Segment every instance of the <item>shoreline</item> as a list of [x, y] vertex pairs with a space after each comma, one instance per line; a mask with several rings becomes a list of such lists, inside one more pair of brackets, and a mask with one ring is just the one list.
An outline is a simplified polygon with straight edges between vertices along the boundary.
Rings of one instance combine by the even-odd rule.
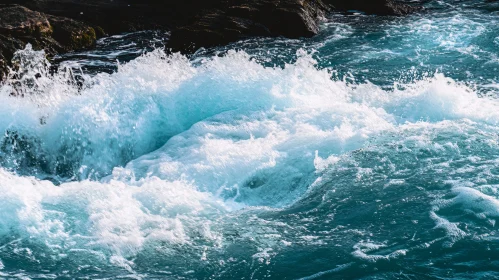
[[400, 16], [419, 10], [421, 6], [412, 6], [390, 0], [377, 0], [373, 1], [359, 0], [350, 1], [348, 4], [338, 0], [309, 0], [305, 1], [291, 0], [280, 1], [270, 0], [251, 1], [247, 0], [228, 1], [214, 0], [206, 1], [201, 4], [194, 0], [188, 0], [181, 4], [171, 4], [153, 0], [147, 0], [140, 4], [133, 3], [129, 0], [118, 0], [111, 2], [96, 0], [83, 3], [73, 0], [11, 0], [0, 6], [0, 80], [4, 80], [9, 72], [9, 68], [15, 68], [15, 64], [12, 60], [16, 51], [24, 48], [27, 43], [31, 44], [35, 50], [44, 50], [48, 57], [66, 53], [94, 48], [97, 40], [104, 37], [129, 32], [154, 29], [172, 32], [166, 44], [166, 48], [174, 52], [191, 53], [202, 47], [216, 47], [252, 37], [282, 37], [294, 39], [317, 35], [321, 19], [331, 12], [355, 10], [370, 14]]

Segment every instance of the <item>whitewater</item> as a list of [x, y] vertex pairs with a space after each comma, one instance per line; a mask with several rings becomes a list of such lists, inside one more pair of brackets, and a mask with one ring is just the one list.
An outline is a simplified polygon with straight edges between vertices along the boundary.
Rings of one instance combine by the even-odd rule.
[[429, 1], [425, 13], [397, 19], [353, 14], [336, 14], [325, 20], [320, 34], [315, 38], [298, 40], [257, 38], [214, 49], [202, 49], [192, 56], [169, 54], [158, 46], [143, 46], [135, 37], [152, 39], [148, 32], [102, 39], [98, 51], [70, 54], [47, 62], [44, 53], [27, 47], [15, 54], [20, 66], [0, 88], [0, 279], [313, 279], [499, 279], [499, 233], [495, 227], [499, 214], [499, 105], [498, 94], [499, 37], [497, 4], [478, 1]]

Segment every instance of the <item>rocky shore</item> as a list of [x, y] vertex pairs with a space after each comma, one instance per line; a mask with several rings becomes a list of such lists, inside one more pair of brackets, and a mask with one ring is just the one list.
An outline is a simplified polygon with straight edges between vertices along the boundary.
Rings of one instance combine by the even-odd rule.
[[26, 44], [30, 44], [36, 49], [44, 49], [48, 55], [53, 55], [58, 53], [84, 49], [94, 47], [97, 37], [95, 29], [85, 23], [68, 18], [50, 15], [31, 10], [25, 7], [17, 5], [0, 5], [0, 75], [5, 76], [9, 67], [15, 51], [24, 48]]
[[331, 11], [346, 11], [355, 10], [369, 14], [398, 16], [414, 12], [419, 6], [406, 4], [393, 0], [208, 0], [186, 0], [178, 2], [155, 0], [89, 0], [85, 1], [71, 0], [6, 0], [0, 6], [0, 77], [5, 78], [8, 68], [14, 66], [11, 62], [14, 52], [29, 43], [36, 49], [44, 49], [49, 56], [61, 53], [92, 48], [99, 37], [138, 30], [154, 29], [171, 30], [171, 36], [166, 46], [174, 51], [191, 52], [200, 47], [210, 47], [225, 44], [253, 36], [282, 36], [291, 38], [310, 37], [318, 32], [320, 20]]
[[389, 0], [353, 0], [347, 1], [335, 0], [232, 0], [226, 2], [221, 8], [209, 10], [202, 14], [197, 16], [189, 23], [173, 30], [168, 45], [172, 50], [191, 51], [201, 47], [209, 47], [224, 44], [253, 36], [282, 36], [290, 38], [310, 37], [318, 33], [320, 20], [331, 10], [342, 11], [357, 10], [368, 14], [387, 15], [404, 15], [415, 11], [420, 8]]

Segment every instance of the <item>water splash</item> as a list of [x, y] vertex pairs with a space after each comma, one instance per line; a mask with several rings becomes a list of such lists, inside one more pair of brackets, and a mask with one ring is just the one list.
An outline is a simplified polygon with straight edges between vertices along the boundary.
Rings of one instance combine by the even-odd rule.
[[[438, 271], [447, 257], [459, 260], [470, 244], [481, 253], [472, 256], [472, 261], [483, 264], [495, 235], [498, 138], [498, 100], [479, 97], [474, 88], [439, 73], [411, 82], [399, 82], [388, 88], [369, 82], [338, 79], [334, 71], [322, 68], [310, 52], [298, 50], [295, 61], [276, 68], [260, 63], [246, 52], [237, 51], [193, 61], [179, 54], [167, 55], [161, 50], [150, 52], [128, 63], [119, 65], [116, 73], [86, 76], [83, 84], [74, 81], [74, 74], [61, 70], [51, 74], [42, 54], [29, 48], [18, 53], [20, 66], [0, 88], [0, 128], [3, 133], [0, 148], [0, 214], [0, 272], [2, 277], [25, 276], [26, 271], [49, 271], [55, 276], [98, 276], [214, 278], [288, 276], [296, 277], [341, 275], [347, 277], [366, 277], [379, 270], [379, 275], [389, 277], [394, 270], [410, 267], [415, 274]], [[437, 252], [436, 264], [426, 265], [431, 252]], [[290, 263], [283, 272], [282, 262]], [[311, 259], [317, 266], [310, 270]]]

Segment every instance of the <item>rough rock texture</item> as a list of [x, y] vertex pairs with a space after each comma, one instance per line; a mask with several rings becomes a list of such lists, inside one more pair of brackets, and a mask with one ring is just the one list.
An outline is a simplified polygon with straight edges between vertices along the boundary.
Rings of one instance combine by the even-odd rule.
[[200, 47], [208, 47], [225, 44], [239, 40], [246, 37], [259, 36], [284, 36], [289, 38], [310, 37], [317, 33], [319, 19], [332, 9], [340, 11], [357, 10], [370, 14], [385, 15], [402, 15], [417, 11], [417, 7], [390, 0], [263, 0], [228, 0], [221, 3], [218, 9], [209, 10], [203, 14], [196, 17], [190, 23], [173, 30], [167, 46], [174, 51], [190, 52]]
[[[307, 9], [306, 5], [331, 5], [340, 10], [359, 10], [368, 13], [384, 15], [398, 15], [407, 13], [413, 10], [411, 6], [402, 4], [395, 0], [263, 0], [184, 0], [180, 1], [166, 0], [45, 0], [4, 0], [1, 2], [20, 4], [33, 10], [53, 15], [66, 17], [85, 22], [94, 27], [100, 26], [109, 34], [138, 30], [161, 28], [174, 28], [191, 24], [201, 15], [214, 13], [217, 9], [224, 12], [219, 16], [232, 16], [231, 7], [238, 7], [247, 11], [262, 11], [268, 7], [277, 6], [292, 6], [296, 4]], [[290, 9], [295, 15], [300, 10]], [[272, 19], [277, 22], [278, 18]]]
[[186, 23], [189, 19], [198, 14], [205, 9], [218, 7], [223, 0], [184, 0], [180, 1], [158, 0], [6, 0], [20, 4], [34, 10], [53, 15], [67, 17], [88, 23], [94, 27], [98, 26], [110, 34], [140, 30], [151, 29], [160, 29], [171, 28]]
[[319, 18], [324, 16], [330, 8], [320, 0], [233, 0], [227, 2], [222, 9], [213, 9], [200, 16], [196, 17], [194, 21], [173, 31], [167, 46], [175, 50], [187, 51], [202, 47], [207, 47], [225, 44], [250, 36], [283, 36], [291, 38], [310, 37], [317, 33]]
[[165, 0], [1, 0], [0, 9], [0, 77], [4, 71], [15, 49], [22, 48], [24, 44], [31, 43], [35, 49], [44, 49], [49, 56], [59, 52], [64, 52], [92, 47], [97, 37], [125, 32], [148, 29], [166, 29], [173, 30], [167, 46], [176, 51], [190, 52], [198, 48], [222, 45], [252, 36], [283, 36], [291, 38], [310, 37], [318, 32], [319, 19], [332, 9], [341, 11], [356, 10], [370, 14], [387, 15], [402, 15], [415, 11], [416, 7], [393, 0], [185, 0], [179, 1]]
[[246, 37], [257, 36], [283, 36], [292, 38], [309, 37], [317, 33], [318, 27], [318, 19], [333, 7], [333, 9], [346, 11], [351, 10], [359, 10], [370, 14], [389, 15], [401, 15], [414, 11], [414, 7], [392, 0], [238, 0], [186, 0], [180, 1], [156, 0], [4, 0], [23, 5], [31, 9], [53, 15], [67, 17], [85, 22], [99, 31], [97, 35], [112, 34], [137, 30], [150, 29], [168, 29], [173, 30], [168, 46], [174, 50], [191, 51], [199, 47], [207, 47], [226, 44]]
[[51, 16], [46, 14], [34, 11], [18, 5], [0, 5], [0, 81], [5, 76], [8, 67], [15, 51], [23, 48], [28, 42], [32, 45], [34, 49], [44, 49], [48, 55], [53, 55], [57, 53], [89, 48], [95, 44], [96, 36], [94, 29], [86, 24], [67, 18]]
[[69, 51], [73, 50], [90, 48], [95, 44], [96, 40], [96, 31], [91, 27], [81, 22], [76, 21], [68, 18], [52, 16], [48, 15], [47, 17], [53, 29], [52, 37], [63, 47], [65, 51]]
[[32, 11], [24, 7], [16, 5], [8, 5], [0, 8], [0, 32], [5, 35], [22, 36], [50, 36], [52, 32], [52, 29], [48, 20], [43, 14], [35, 11]]

